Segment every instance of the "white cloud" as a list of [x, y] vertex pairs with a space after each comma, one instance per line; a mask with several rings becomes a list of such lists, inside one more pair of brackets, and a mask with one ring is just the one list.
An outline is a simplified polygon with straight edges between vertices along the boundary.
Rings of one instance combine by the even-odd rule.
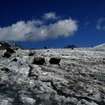
[[56, 13], [52, 12], [48, 12], [50, 13], [45, 13], [43, 16], [43, 18], [47, 20], [54, 19], [58, 19], [58, 16], [56, 16]]
[[96, 28], [97, 30], [101, 30], [105, 31], [105, 18], [100, 18], [97, 23]]
[[35, 20], [24, 22], [26, 21], [20, 21], [16, 23], [6, 27], [1, 27], [0, 30], [0, 40], [9, 40], [18, 41], [31, 40], [35, 40], [35, 41], [39, 40], [43, 40], [49, 38], [56, 38], [60, 36], [64, 36], [65, 37], [73, 35], [78, 29], [77, 21], [74, 20], [70, 18], [69, 19], [59, 20], [53, 23], [45, 24], [44, 25], [44, 21]]
[[63, 36], [67, 37], [68, 36], [73, 35], [74, 32], [77, 31], [78, 28], [77, 23], [77, 22], [71, 19], [67, 19], [63, 20], [60, 20], [53, 24], [49, 25], [49, 28], [48, 33], [49, 31], [48, 35], [49, 33], [52, 37], [54, 34], [54, 37]]

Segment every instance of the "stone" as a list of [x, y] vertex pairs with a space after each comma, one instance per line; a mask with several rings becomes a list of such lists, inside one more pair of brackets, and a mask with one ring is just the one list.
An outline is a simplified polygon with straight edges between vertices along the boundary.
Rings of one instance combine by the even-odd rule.
[[42, 57], [34, 57], [33, 64], [40, 65], [46, 64], [45, 63], [45, 59]]
[[60, 58], [50, 58], [49, 63], [51, 64], [55, 64], [59, 65], [61, 60]]

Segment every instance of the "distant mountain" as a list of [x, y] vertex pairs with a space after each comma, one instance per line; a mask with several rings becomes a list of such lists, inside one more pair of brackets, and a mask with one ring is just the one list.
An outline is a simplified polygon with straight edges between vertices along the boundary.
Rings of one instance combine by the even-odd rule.
[[105, 43], [98, 45], [94, 47], [94, 49], [99, 50], [105, 50]]

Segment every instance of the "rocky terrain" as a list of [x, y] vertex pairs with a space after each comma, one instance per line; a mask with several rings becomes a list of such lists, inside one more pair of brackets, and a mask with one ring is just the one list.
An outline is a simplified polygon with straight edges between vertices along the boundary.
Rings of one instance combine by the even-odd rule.
[[100, 50], [88, 49], [82, 49], [77, 48], [72, 50], [73, 49], [59, 49], [27, 50], [23, 50], [19, 48], [13, 48], [7, 43], [0, 43], [0, 105], [105, 105], [105, 51]]

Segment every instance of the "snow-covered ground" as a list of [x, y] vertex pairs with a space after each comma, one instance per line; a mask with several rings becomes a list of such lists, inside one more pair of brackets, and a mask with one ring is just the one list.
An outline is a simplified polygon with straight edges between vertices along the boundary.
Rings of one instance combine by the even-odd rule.
[[[6, 50], [0, 50], [0, 105], [105, 105], [105, 51], [103, 50], [99, 50], [99, 46], [96, 51], [96, 48], [76, 48], [72, 50], [73, 49], [53, 49], [27, 50], [17, 49], [13, 50], [16, 52], [12, 53], [11, 53]], [[51, 64], [50, 59], [54, 58], [53, 62]], [[9, 52], [10, 56], [7, 56]]]

